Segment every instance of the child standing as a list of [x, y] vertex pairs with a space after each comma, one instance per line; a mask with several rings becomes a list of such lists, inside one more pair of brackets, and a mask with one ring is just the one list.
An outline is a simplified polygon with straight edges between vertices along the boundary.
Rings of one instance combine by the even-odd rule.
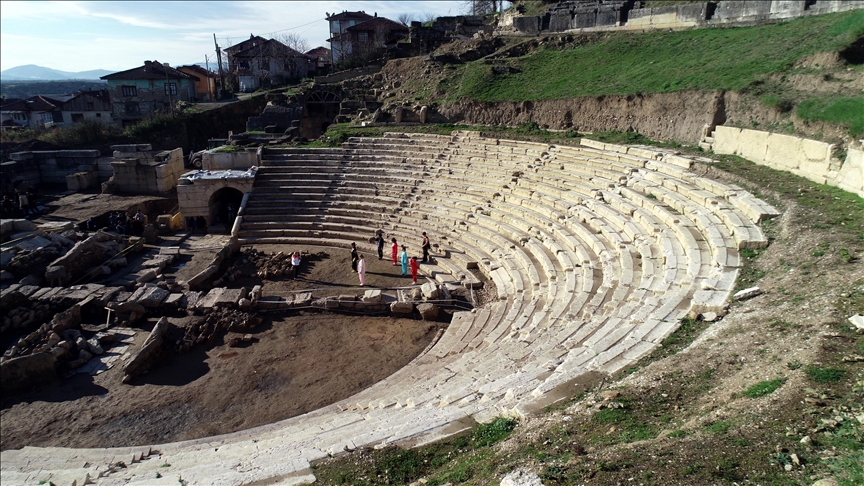
[[407, 248], [404, 244], [402, 247], [401, 259], [402, 272], [402, 276], [407, 276], [408, 274], [409, 258], [407, 252]]
[[417, 278], [419, 267], [419, 263], [416, 256], [412, 257], [411, 256], [410, 265], [411, 273], [413, 281], [413, 284], [417, 284]]
[[359, 278], [361, 287], [365, 285], [365, 276], [366, 266], [364, 257], [361, 253], [357, 265], [357, 271]]

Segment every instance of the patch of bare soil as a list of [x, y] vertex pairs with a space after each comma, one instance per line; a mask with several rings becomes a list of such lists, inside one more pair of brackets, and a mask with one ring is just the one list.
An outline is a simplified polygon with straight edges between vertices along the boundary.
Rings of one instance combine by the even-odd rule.
[[39, 204], [44, 205], [50, 214], [38, 218], [36, 222], [58, 221], [59, 220], [84, 221], [92, 217], [107, 225], [107, 217], [110, 212], [123, 211], [130, 211], [134, 212], [140, 209], [154, 221], [156, 216], [168, 211], [177, 204], [176, 198], [170, 198], [155, 196], [130, 196], [95, 193], [74, 193], [74, 194], [54, 196], [47, 195], [40, 198]]
[[[2, 399], [2, 450], [26, 446], [105, 447], [160, 443], [212, 436], [266, 424], [302, 414], [346, 398], [397, 371], [423, 350], [446, 323], [387, 317], [297, 311], [281, 313], [258, 313], [263, 322], [250, 332], [252, 341], [229, 348], [230, 333], [213, 343], [196, 345], [187, 353], [171, 356], [128, 384], [123, 384], [122, 365], [92, 377], [80, 373], [53, 385]], [[282, 277], [271, 279], [238, 278], [231, 286], [249, 285], [263, 282], [265, 294], [327, 288], [330, 294], [362, 294], [356, 274], [351, 271], [348, 250], [332, 248], [267, 246], [255, 249], [266, 253], [296, 251], [329, 255], [304, 264], [297, 281]], [[410, 283], [392, 263], [367, 254], [367, 285], [382, 287], [399, 287]], [[195, 236], [181, 245], [198, 251], [179, 268], [167, 269], [176, 275], [191, 274], [211, 258], [221, 236]], [[137, 334], [131, 352], [140, 347], [157, 318], [152, 316]], [[185, 330], [203, 316], [169, 317], [169, 322]]]

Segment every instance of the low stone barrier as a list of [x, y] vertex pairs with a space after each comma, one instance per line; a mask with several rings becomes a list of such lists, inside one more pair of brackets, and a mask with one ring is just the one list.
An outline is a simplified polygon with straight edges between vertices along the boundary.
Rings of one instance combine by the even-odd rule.
[[732, 154], [741, 156], [757, 164], [790, 172], [818, 183], [832, 185], [857, 194], [864, 197], [864, 152], [860, 149], [849, 149], [845, 160], [841, 161], [832, 157], [836, 145], [794, 136], [733, 127], [717, 126], [714, 132], [713, 152], [720, 154]]

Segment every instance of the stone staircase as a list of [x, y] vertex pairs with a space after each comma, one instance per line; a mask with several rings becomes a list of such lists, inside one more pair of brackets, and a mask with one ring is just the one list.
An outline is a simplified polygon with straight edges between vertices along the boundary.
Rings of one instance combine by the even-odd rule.
[[305, 243], [347, 247], [354, 240], [362, 250], [375, 251], [369, 239], [379, 228], [417, 252], [422, 230], [437, 244], [435, 265], [420, 268], [439, 281], [474, 286], [480, 284], [469, 269], [478, 269], [496, 285], [497, 300], [482, 308], [456, 314], [445, 334], [404, 368], [352, 397], [310, 413], [273, 424], [218, 437], [154, 446], [162, 458], [127, 462], [125, 469], [107, 468], [112, 450], [29, 449], [2, 452], [2, 484], [36, 484], [43, 479], [65, 485], [86, 473], [95, 484], [175, 484], [180, 475], [189, 484], [294, 484], [313, 480], [308, 463], [355, 447], [427, 443], [503, 414], [516, 415], [555, 399], [554, 389], [588, 372], [613, 373], [644, 356], [678, 327], [678, 320], [690, 311], [724, 313], [740, 267], [740, 249], [765, 247], [768, 243], [756, 223], [779, 213], [738, 187], [698, 177], [687, 169], [693, 161], [670, 152], [585, 141], [578, 147], [487, 139], [467, 131], [450, 135], [390, 134], [380, 138], [351, 139], [340, 149], [266, 149], [239, 235], [242, 243]]

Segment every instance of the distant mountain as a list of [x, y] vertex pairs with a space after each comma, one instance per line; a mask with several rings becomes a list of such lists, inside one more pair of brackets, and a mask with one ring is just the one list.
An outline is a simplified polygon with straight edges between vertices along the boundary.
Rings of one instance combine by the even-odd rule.
[[0, 80], [7, 81], [26, 81], [49, 80], [86, 79], [97, 79], [102, 76], [115, 72], [101, 69], [78, 72], [67, 72], [35, 65], [25, 65], [19, 66], [0, 72]]

